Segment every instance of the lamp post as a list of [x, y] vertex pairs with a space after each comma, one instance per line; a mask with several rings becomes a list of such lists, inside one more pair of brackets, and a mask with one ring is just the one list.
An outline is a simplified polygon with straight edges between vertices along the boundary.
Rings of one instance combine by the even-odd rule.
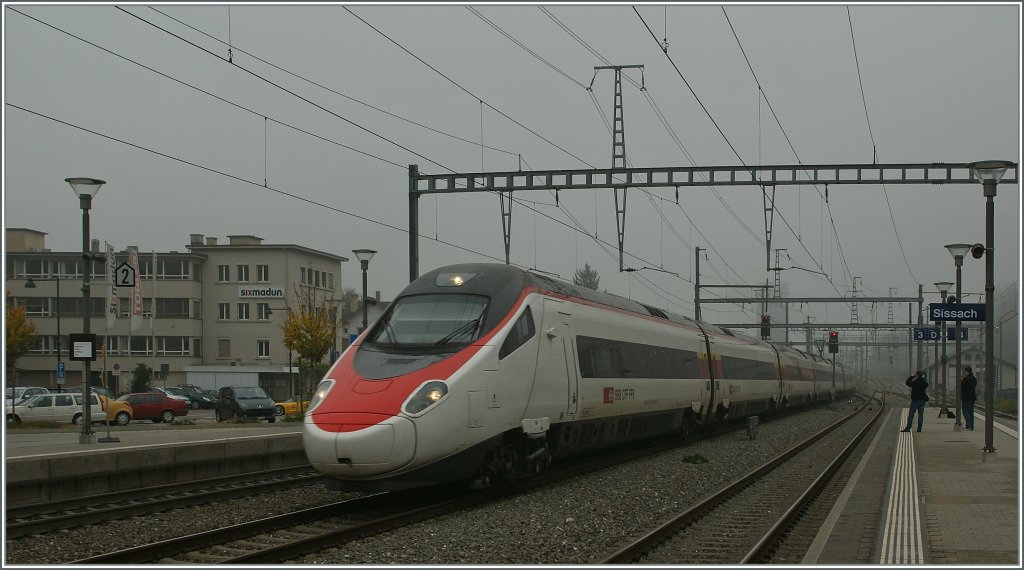
[[360, 262], [362, 273], [362, 283], [363, 311], [362, 326], [359, 333], [362, 333], [367, 328], [368, 320], [367, 285], [367, 276], [368, 266], [370, 261], [376, 252], [375, 250], [363, 249], [352, 250]]
[[[106, 181], [90, 178], [68, 178], [64, 180], [70, 184], [74, 192], [79, 198], [82, 211], [83, 261], [82, 291], [84, 304], [83, 321], [83, 335], [90, 335], [91, 307], [90, 284], [93, 256], [90, 251], [89, 210], [91, 209], [92, 199]], [[90, 360], [83, 360], [83, 422], [79, 439], [80, 444], [95, 443], [95, 435], [91, 427], [91, 407], [90, 402], [92, 393], [90, 364]], [[90, 349], [95, 355], [95, 345]]]
[[995, 160], [974, 162], [968, 165], [974, 175], [983, 184], [983, 194], [986, 199], [986, 234], [985, 249], [986, 263], [985, 296], [986, 315], [985, 330], [985, 425], [985, 446], [983, 450], [983, 462], [995, 462], [996, 456], [993, 443], [994, 433], [994, 383], [991, 378], [994, 369], [993, 356], [994, 325], [992, 315], [994, 308], [994, 197], [996, 196], [998, 183], [1012, 163]]
[[[966, 244], [958, 243], [946, 245], [946, 248], [954, 258], [956, 270], [956, 286], [955, 303], [961, 303], [961, 277], [963, 261], [965, 255], [971, 248], [973, 244]], [[961, 400], [960, 383], [954, 379], [955, 385], [955, 418], [954, 430], [959, 432], [962, 428], [961, 417], [961, 409], [962, 405]], [[955, 357], [957, 375], [961, 373], [962, 369], [961, 340], [961, 321], [956, 319], [955, 337], [956, 359]], [[941, 334], [946, 334], [944, 329]]]
[[[52, 278], [43, 278], [36, 280], [29, 277], [24, 286], [29, 289], [37, 287], [34, 281], [52, 281], [56, 282], [56, 297], [57, 301], [56, 318], [56, 327], [57, 331], [56, 338], [57, 366], [58, 374], [62, 373], [61, 332], [61, 323], [60, 312], [61, 302], [60, 285], [61, 279], [59, 276]], [[63, 384], [61, 376], [58, 376], [57, 385], [58, 392], [60, 392]]]
[[[939, 334], [939, 338], [936, 339], [936, 358], [937, 368], [941, 368], [942, 388], [942, 406], [939, 417], [948, 416], [947, 393], [946, 341], [945, 328], [945, 321], [938, 321]], [[940, 302], [944, 304], [949, 289], [953, 286], [953, 282], [935, 282], [934, 284], [940, 295]], [[940, 340], [942, 347], [941, 360], [939, 353], [939, 346]]]

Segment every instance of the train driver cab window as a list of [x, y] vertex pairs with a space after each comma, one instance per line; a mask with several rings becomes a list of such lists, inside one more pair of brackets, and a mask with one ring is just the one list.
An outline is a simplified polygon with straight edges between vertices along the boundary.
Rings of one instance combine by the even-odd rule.
[[535, 335], [535, 328], [530, 307], [526, 307], [523, 313], [513, 326], [501, 347], [499, 351], [499, 359], [503, 359], [524, 344]]

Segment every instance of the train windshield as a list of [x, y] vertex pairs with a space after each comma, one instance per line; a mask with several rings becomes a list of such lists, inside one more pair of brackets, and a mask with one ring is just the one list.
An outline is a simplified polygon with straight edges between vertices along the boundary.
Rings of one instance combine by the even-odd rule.
[[427, 294], [400, 298], [391, 308], [388, 314], [379, 322], [367, 342], [388, 345], [408, 345], [423, 346], [470, 343], [480, 335], [483, 317], [487, 307], [488, 299], [482, 296], [459, 294]]

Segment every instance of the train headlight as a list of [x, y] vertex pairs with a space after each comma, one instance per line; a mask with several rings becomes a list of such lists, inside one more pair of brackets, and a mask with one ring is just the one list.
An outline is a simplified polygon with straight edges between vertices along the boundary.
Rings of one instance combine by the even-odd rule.
[[318, 385], [308, 406], [308, 410], [314, 409], [318, 404], [322, 402], [335, 383], [335, 380], [323, 380]]
[[406, 413], [415, 416], [420, 415], [446, 397], [448, 393], [447, 385], [443, 382], [434, 380], [425, 383], [413, 394], [405, 404], [403, 408]]

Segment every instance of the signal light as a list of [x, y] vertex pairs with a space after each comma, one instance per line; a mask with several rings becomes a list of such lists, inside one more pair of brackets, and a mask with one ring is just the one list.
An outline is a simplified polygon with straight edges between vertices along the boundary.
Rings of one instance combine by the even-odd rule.
[[767, 314], [763, 314], [761, 318], [761, 335], [763, 339], [768, 339], [770, 336], [770, 316]]
[[838, 353], [838, 344], [839, 346], [838, 337], [838, 331], [830, 331], [828, 345], [829, 343], [829, 353]]

